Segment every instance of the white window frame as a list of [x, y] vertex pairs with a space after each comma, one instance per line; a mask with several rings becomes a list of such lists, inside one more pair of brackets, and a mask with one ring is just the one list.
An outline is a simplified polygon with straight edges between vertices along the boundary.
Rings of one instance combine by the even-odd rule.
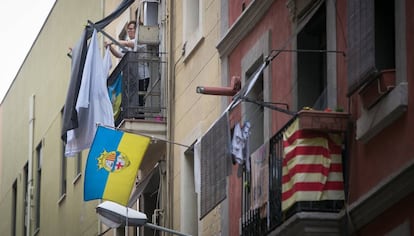
[[200, 198], [195, 185], [195, 173], [200, 171], [199, 166], [197, 167], [196, 161], [194, 153], [190, 154], [186, 154], [184, 151], [183, 161], [181, 163], [181, 168], [182, 172], [181, 177], [181, 182], [182, 186], [181, 191], [181, 212], [182, 210], [181, 219], [182, 224], [181, 229], [182, 231], [192, 233], [192, 235], [197, 235], [199, 232], [199, 222], [198, 220], [200, 216], [200, 206], [199, 202]]
[[75, 159], [74, 162], [74, 178], [72, 182], [74, 184], [76, 184], [81, 177], [82, 175], [82, 164], [83, 160], [82, 156], [82, 152], [79, 152], [77, 156], [73, 158]]
[[[336, 14], [335, 5], [332, 0], [328, 0], [326, 1], [322, 1], [310, 4], [315, 4], [308, 13], [303, 15], [300, 19], [297, 19], [296, 26], [296, 31], [303, 30], [307, 24], [312, 18], [319, 9], [325, 2], [326, 24], [326, 50], [330, 50], [332, 51], [337, 50], [336, 40], [337, 42], [336, 33]], [[327, 107], [333, 108], [337, 108], [338, 104], [337, 103], [337, 54], [333, 53], [326, 53], [326, 75], [327, 79], [326, 90], [326, 99]], [[294, 67], [293, 74], [295, 78], [293, 84], [297, 84], [298, 78], [298, 59], [297, 54], [293, 53], [292, 55], [294, 63]], [[295, 85], [293, 91], [295, 95], [293, 99], [293, 107], [298, 108], [298, 91]], [[293, 47], [297, 49], [297, 37], [292, 43]]]
[[[203, 0], [183, 0], [183, 40], [184, 60], [186, 60], [193, 52], [197, 47], [203, 38], [203, 10], [202, 12], [203, 6]], [[198, 2], [198, 12], [195, 8]], [[198, 24], [193, 25], [191, 24], [198, 21]]]
[[42, 171], [43, 151], [43, 142], [40, 142], [38, 146], [37, 144], [36, 151], [36, 170], [35, 189], [35, 218], [34, 222], [35, 232], [38, 232], [40, 229], [41, 223], [40, 225], [41, 215], [41, 211], [40, 213], [41, 207], [41, 189], [42, 183], [41, 185], [42, 177]]
[[[247, 78], [248, 72], [257, 61], [261, 58], [265, 59], [270, 53], [271, 49], [271, 32], [267, 30], [243, 58], [241, 63], [242, 67], [242, 87], [245, 86], [249, 78]], [[263, 72], [263, 101], [271, 101], [272, 82], [271, 79], [271, 66], [268, 66]], [[271, 127], [270, 120], [271, 116], [269, 109], [264, 109], [263, 120], [263, 128], [264, 126], [263, 135], [264, 135], [263, 140], [269, 139], [271, 135], [269, 127]], [[245, 114], [247, 108], [245, 103], [242, 103], [242, 114]], [[253, 149], [249, 151], [254, 151]]]

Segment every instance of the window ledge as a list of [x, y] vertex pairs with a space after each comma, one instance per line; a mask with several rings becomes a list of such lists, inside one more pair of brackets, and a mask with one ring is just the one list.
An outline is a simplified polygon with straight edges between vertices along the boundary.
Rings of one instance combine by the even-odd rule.
[[395, 87], [396, 80], [395, 73], [395, 69], [388, 70], [384, 70], [379, 73], [376, 78], [371, 81], [361, 89], [359, 93], [362, 103], [365, 109], [369, 109], [379, 102], [383, 98]]
[[83, 175], [80, 173], [78, 173], [72, 182], [72, 184], [74, 184], [75, 185], [81, 177]]
[[64, 194], [62, 194], [58, 200], [57, 204], [58, 202], [58, 206], [59, 204], [60, 206], [66, 197], [66, 193]]
[[360, 117], [357, 121], [357, 131], [356, 138], [358, 141], [367, 142], [373, 137], [380, 132], [405, 113], [407, 109], [408, 102], [407, 83], [405, 82], [399, 84], [387, 94], [387, 96], [381, 99], [381, 100], [368, 110], [362, 109], [362, 113]]
[[196, 32], [186, 41], [184, 49], [184, 62], [186, 62], [191, 56], [195, 51], [204, 39], [204, 38], [199, 30]]

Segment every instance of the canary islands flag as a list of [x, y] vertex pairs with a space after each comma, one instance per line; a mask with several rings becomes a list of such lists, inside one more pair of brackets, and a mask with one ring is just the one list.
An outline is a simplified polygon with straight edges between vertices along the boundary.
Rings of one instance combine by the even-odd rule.
[[96, 133], [88, 155], [85, 172], [84, 187], [84, 201], [99, 199], [103, 199], [112, 201], [126, 206], [128, 202], [139, 167], [150, 141], [148, 137], [141, 136], [99, 126]]
[[122, 73], [119, 73], [118, 77], [117, 78], [112, 84], [108, 85], [108, 93], [110, 97], [110, 100], [112, 104], [114, 116], [115, 121], [116, 120], [118, 119], [121, 112], [122, 92]]

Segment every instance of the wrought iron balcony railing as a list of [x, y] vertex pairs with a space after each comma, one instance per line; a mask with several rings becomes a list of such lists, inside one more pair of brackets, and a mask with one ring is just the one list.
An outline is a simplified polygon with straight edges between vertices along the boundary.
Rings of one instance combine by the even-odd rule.
[[[315, 134], [323, 136], [334, 134], [342, 137], [347, 128], [349, 114], [338, 112], [302, 111], [294, 117], [269, 140], [269, 156], [268, 169], [269, 173], [268, 186], [268, 201], [261, 215], [259, 209], [244, 208], [249, 210], [242, 215], [241, 223], [242, 235], [266, 235], [282, 224], [297, 212], [338, 212], [342, 209], [344, 202], [340, 197], [333, 198], [327, 197], [317, 200], [312, 201], [306, 200], [300, 200], [296, 201], [286, 209], [283, 209], [286, 199], [286, 189], [283, 189], [287, 176], [293, 179], [296, 173], [290, 173], [286, 174], [286, 164], [284, 159], [286, 155], [286, 144], [286, 133], [290, 132], [295, 121], [299, 130], [307, 132], [303, 137], [308, 137]], [[329, 168], [325, 169], [336, 173], [335, 180], [329, 180], [329, 173], [327, 181], [334, 182], [343, 187], [338, 192], [344, 192], [342, 161], [346, 148], [343, 141], [338, 147], [336, 151], [339, 149], [339, 162], [335, 164], [332, 161]], [[244, 191], [244, 199], [250, 199], [250, 191]], [[342, 179], [342, 184], [337, 178]], [[297, 194], [307, 194], [303, 192]]]
[[110, 93], [111, 99], [114, 109], [116, 124], [117, 125], [124, 119], [140, 119], [161, 121], [165, 119], [165, 86], [161, 71], [162, 66], [160, 57], [156, 49], [152, 50], [149, 46], [146, 52], [127, 52], [113, 71], [108, 79], [108, 89]]

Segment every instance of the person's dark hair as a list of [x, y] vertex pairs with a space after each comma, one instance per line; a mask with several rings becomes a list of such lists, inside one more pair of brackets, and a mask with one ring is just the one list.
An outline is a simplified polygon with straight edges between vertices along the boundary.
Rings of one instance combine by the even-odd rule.
[[136, 26], [136, 21], [132, 20], [134, 21], [130, 21], [127, 25], [128, 28], [132, 23], [134, 26], [135, 29], [137, 25]]

